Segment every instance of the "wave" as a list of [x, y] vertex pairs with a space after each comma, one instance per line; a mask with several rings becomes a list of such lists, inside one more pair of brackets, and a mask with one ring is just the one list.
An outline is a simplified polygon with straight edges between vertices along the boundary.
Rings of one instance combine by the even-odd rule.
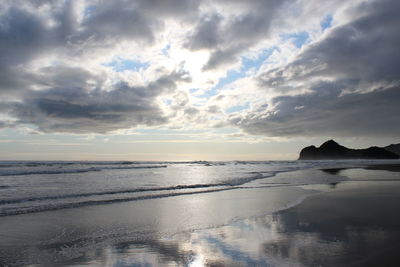
[[115, 165], [159, 165], [157, 164], [166, 165], [172, 164], [177, 165], [184, 165], [189, 164], [209, 166], [216, 166], [225, 165], [229, 163], [229, 161], [225, 162], [221, 161], [177, 161], [179, 162], [171, 161], [0, 161], [0, 168], [23, 167], [48, 167], [61, 166], [82, 165], [80, 166], [91, 165], [101, 166], [108, 165], [112, 166]]
[[53, 196], [35, 197], [3, 200], [0, 200], [0, 205], [9, 204], [15, 204], [19, 203], [28, 202], [50, 200], [66, 199], [71, 198], [78, 198], [109, 195], [124, 194], [147, 192], [167, 191], [180, 190], [195, 189], [215, 187], [224, 187], [230, 186], [230, 187], [242, 185], [248, 182], [253, 181], [259, 179], [266, 178], [274, 175], [277, 173], [270, 174], [267, 176], [258, 172], [257, 175], [251, 177], [241, 178], [230, 180], [223, 182], [218, 183], [200, 184], [180, 185], [163, 187], [143, 188], [139, 188], [124, 190], [97, 192], [74, 194], [70, 194]]
[[66, 166], [71, 165], [78, 164], [82, 164], [78, 162], [31, 162], [19, 161], [15, 161], [17, 162], [0, 163], [0, 168], [22, 167], [50, 167], [58, 165]]
[[[90, 206], [110, 204], [142, 200], [151, 199], [164, 198], [177, 196], [199, 194], [217, 192], [238, 189], [242, 187], [230, 187], [228, 188], [223, 188], [207, 190], [199, 191], [170, 193], [154, 195], [149, 195], [133, 197], [112, 199], [106, 200], [96, 200], [86, 201], [75, 203], [51, 204], [39, 206], [30, 207], [14, 208], [3, 208], [0, 213], [0, 217], [32, 213], [57, 210]], [[241, 189], [247, 189], [246, 187]]]
[[0, 164], [0, 168], [6, 168], [15, 167], [15, 165], [13, 164]]
[[100, 192], [96, 192], [76, 194], [70, 194], [54, 196], [35, 197], [14, 199], [0, 200], [0, 205], [10, 204], [14, 204], [28, 202], [50, 200], [55, 200], [73, 198], [80, 198], [96, 196], [112, 195], [121, 194], [139, 193], [144, 192], [170, 191], [177, 190], [194, 189], [215, 187], [224, 186], [228, 186], [228, 184], [194, 184], [192, 185], [181, 185], [166, 187], [145, 188], [141, 188], [126, 190], [110, 191]]
[[70, 169], [60, 170], [61, 169], [54, 170], [30, 170], [24, 171], [12, 170], [14, 171], [0, 173], [0, 176], [8, 176], [27, 175], [46, 174], [57, 174], [76, 173], [80, 173], [97, 171], [101, 171], [101, 168], [97, 168], [93, 167], [92, 168], [78, 169]]
[[[87, 206], [107, 204], [148, 199], [170, 197], [184, 195], [196, 194], [214, 192], [243, 188], [250, 188], [251, 184], [246, 187], [240, 186], [253, 181], [271, 177], [283, 172], [293, 171], [304, 168], [306, 166], [300, 167], [294, 166], [291, 168], [286, 166], [276, 171], [258, 171], [246, 172], [252, 176], [241, 177], [234, 179], [230, 179], [213, 183], [201, 184], [187, 184], [161, 187], [143, 188], [136, 188], [120, 190], [65, 194], [61, 195], [18, 198], [0, 200], [0, 205], [3, 205], [0, 210], [0, 216], [7, 216], [28, 213], [71, 208]], [[168, 165], [157, 165], [131, 166], [127, 164], [124, 166], [105, 166], [98, 168], [75, 169], [70, 171], [99, 171], [104, 169], [155, 168], [164, 168]], [[277, 184], [263, 185], [269, 187], [288, 186], [282, 184]], [[133, 194], [136, 193], [146, 193], [139, 195], [128, 195], [124, 196], [124, 194]], [[48, 203], [52, 200], [60, 200], [59, 203]], [[31, 205], [23, 204], [28, 202], [36, 202]], [[15, 205], [13, 208], [6, 205]], [[104, 197], [95, 199], [92, 197], [100, 197]]]
[[93, 172], [105, 170], [114, 170], [135, 169], [144, 169], [161, 168], [165, 168], [168, 166], [166, 165], [156, 165], [154, 166], [123, 166], [99, 167], [95, 167], [76, 169], [66, 169], [44, 170], [16, 170], [0, 173], [0, 176], [7, 176], [28, 175], [35, 175], [42, 174], [40, 175], [53, 174], [59, 174], [78, 173]]

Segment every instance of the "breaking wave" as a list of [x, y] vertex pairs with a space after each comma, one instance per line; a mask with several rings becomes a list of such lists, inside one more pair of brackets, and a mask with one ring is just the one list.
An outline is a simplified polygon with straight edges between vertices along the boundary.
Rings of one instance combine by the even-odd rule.
[[104, 170], [117, 170], [140, 169], [148, 169], [161, 168], [165, 168], [168, 166], [166, 165], [157, 165], [153, 166], [119, 166], [97, 167], [84, 168], [72, 169], [54, 169], [46, 170], [41, 169], [37, 170], [33, 169], [25, 170], [16, 170], [4, 171], [0, 172], [0, 176], [7, 176], [28, 175], [37, 175], [44, 174], [42, 175], [51, 174], [62, 174], [77, 173], [96, 172]]

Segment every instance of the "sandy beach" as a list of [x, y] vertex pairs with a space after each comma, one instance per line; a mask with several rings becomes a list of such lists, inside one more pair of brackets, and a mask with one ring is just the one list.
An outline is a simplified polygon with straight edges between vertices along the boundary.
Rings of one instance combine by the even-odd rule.
[[[280, 173], [275, 176], [253, 181], [233, 190], [175, 196], [137, 201], [33, 213], [2, 217], [0, 221], [0, 262], [2, 266], [99, 266], [395, 266], [399, 259], [397, 252], [400, 239], [400, 217], [397, 212], [400, 207], [400, 179], [398, 165], [375, 165], [353, 168], [338, 168], [335, 172], [331, 170], [311, 169]], [[312, 182], [312, 177], [320, 179], [333, 179], [333, 183]], [[294, 179], [299, 182], [296, 186], [289, 183]]]

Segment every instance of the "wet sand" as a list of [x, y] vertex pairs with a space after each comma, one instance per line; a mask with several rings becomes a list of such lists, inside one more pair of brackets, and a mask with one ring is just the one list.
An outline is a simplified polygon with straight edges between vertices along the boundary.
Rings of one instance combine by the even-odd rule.
[[349, 168], [351, 167], [343, 168], [338, 168], [320, 169], [323, 171], [333, 174], [337, 174], [341, 171], [343, 170], [350, 169], [359, 168], [369, 170], [381, 170], [393, 172], [400, 172], [400, 164], [373, 164], [375, 165], [370, 165], [355, 167]]
[[375, 170], [383, 170], [395, 172], [400, 172], [400, 164], [385, 164], [381, 165], [369, 165], [364, 169]]
[[[398, 173], [390, 173], [386, 171], [372, 171], [368, 169], [350, 169], [342, 171], [342, 175], [346, 175], [350, 180], [333, 185], [311, 185], [303, 187], [321, 191], [308, 197], [298, 205], [269, 215], [241, 220], [220, 228], [202, 232], [197, 237], [197, 241], [202, 245], [202, 251], [209, 251], [202, 256], [204, 266], [380, 266], [397, 266], [400, 261], [400, 213], [400, 178]], [[364, 177], [361, 182], [358, 177]]]
[[[397, 266], [400, 261], [400, 256], [398, 252], [400, 248], [400, 202], [400, 182], [384, 182], [380, 185], [375, 182], [368, 182], [348, 182], [337, 185], [335, 191], [311, 196], [297, 206], [277, 214], [285, 238], [278, 240], [273, 240], [264, 244], [266, 254], [272, 257], [286, 258], [305, 266]], [[303, 239], [296, 242], [296, 236]]]

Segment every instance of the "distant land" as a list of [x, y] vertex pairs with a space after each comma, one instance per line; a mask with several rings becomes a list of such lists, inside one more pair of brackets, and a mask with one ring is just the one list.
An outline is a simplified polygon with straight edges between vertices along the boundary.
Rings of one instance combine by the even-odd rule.
[[400, 144], [392, 144], [390, 145], [385, 147], [383, 147], [387, 150], [400, 156]]
[[303, 148], [300, 153], [299, 160], [316, 160], [339, 159], [400, 159], [400, 144], [394, 144], [384, 147], [377, 147], [375, 146], [364, 149], [351, 149], [346, 147], [339, 144], [333, 140], [329, 140], [324, 143], [318, 148], [313, 145]]

